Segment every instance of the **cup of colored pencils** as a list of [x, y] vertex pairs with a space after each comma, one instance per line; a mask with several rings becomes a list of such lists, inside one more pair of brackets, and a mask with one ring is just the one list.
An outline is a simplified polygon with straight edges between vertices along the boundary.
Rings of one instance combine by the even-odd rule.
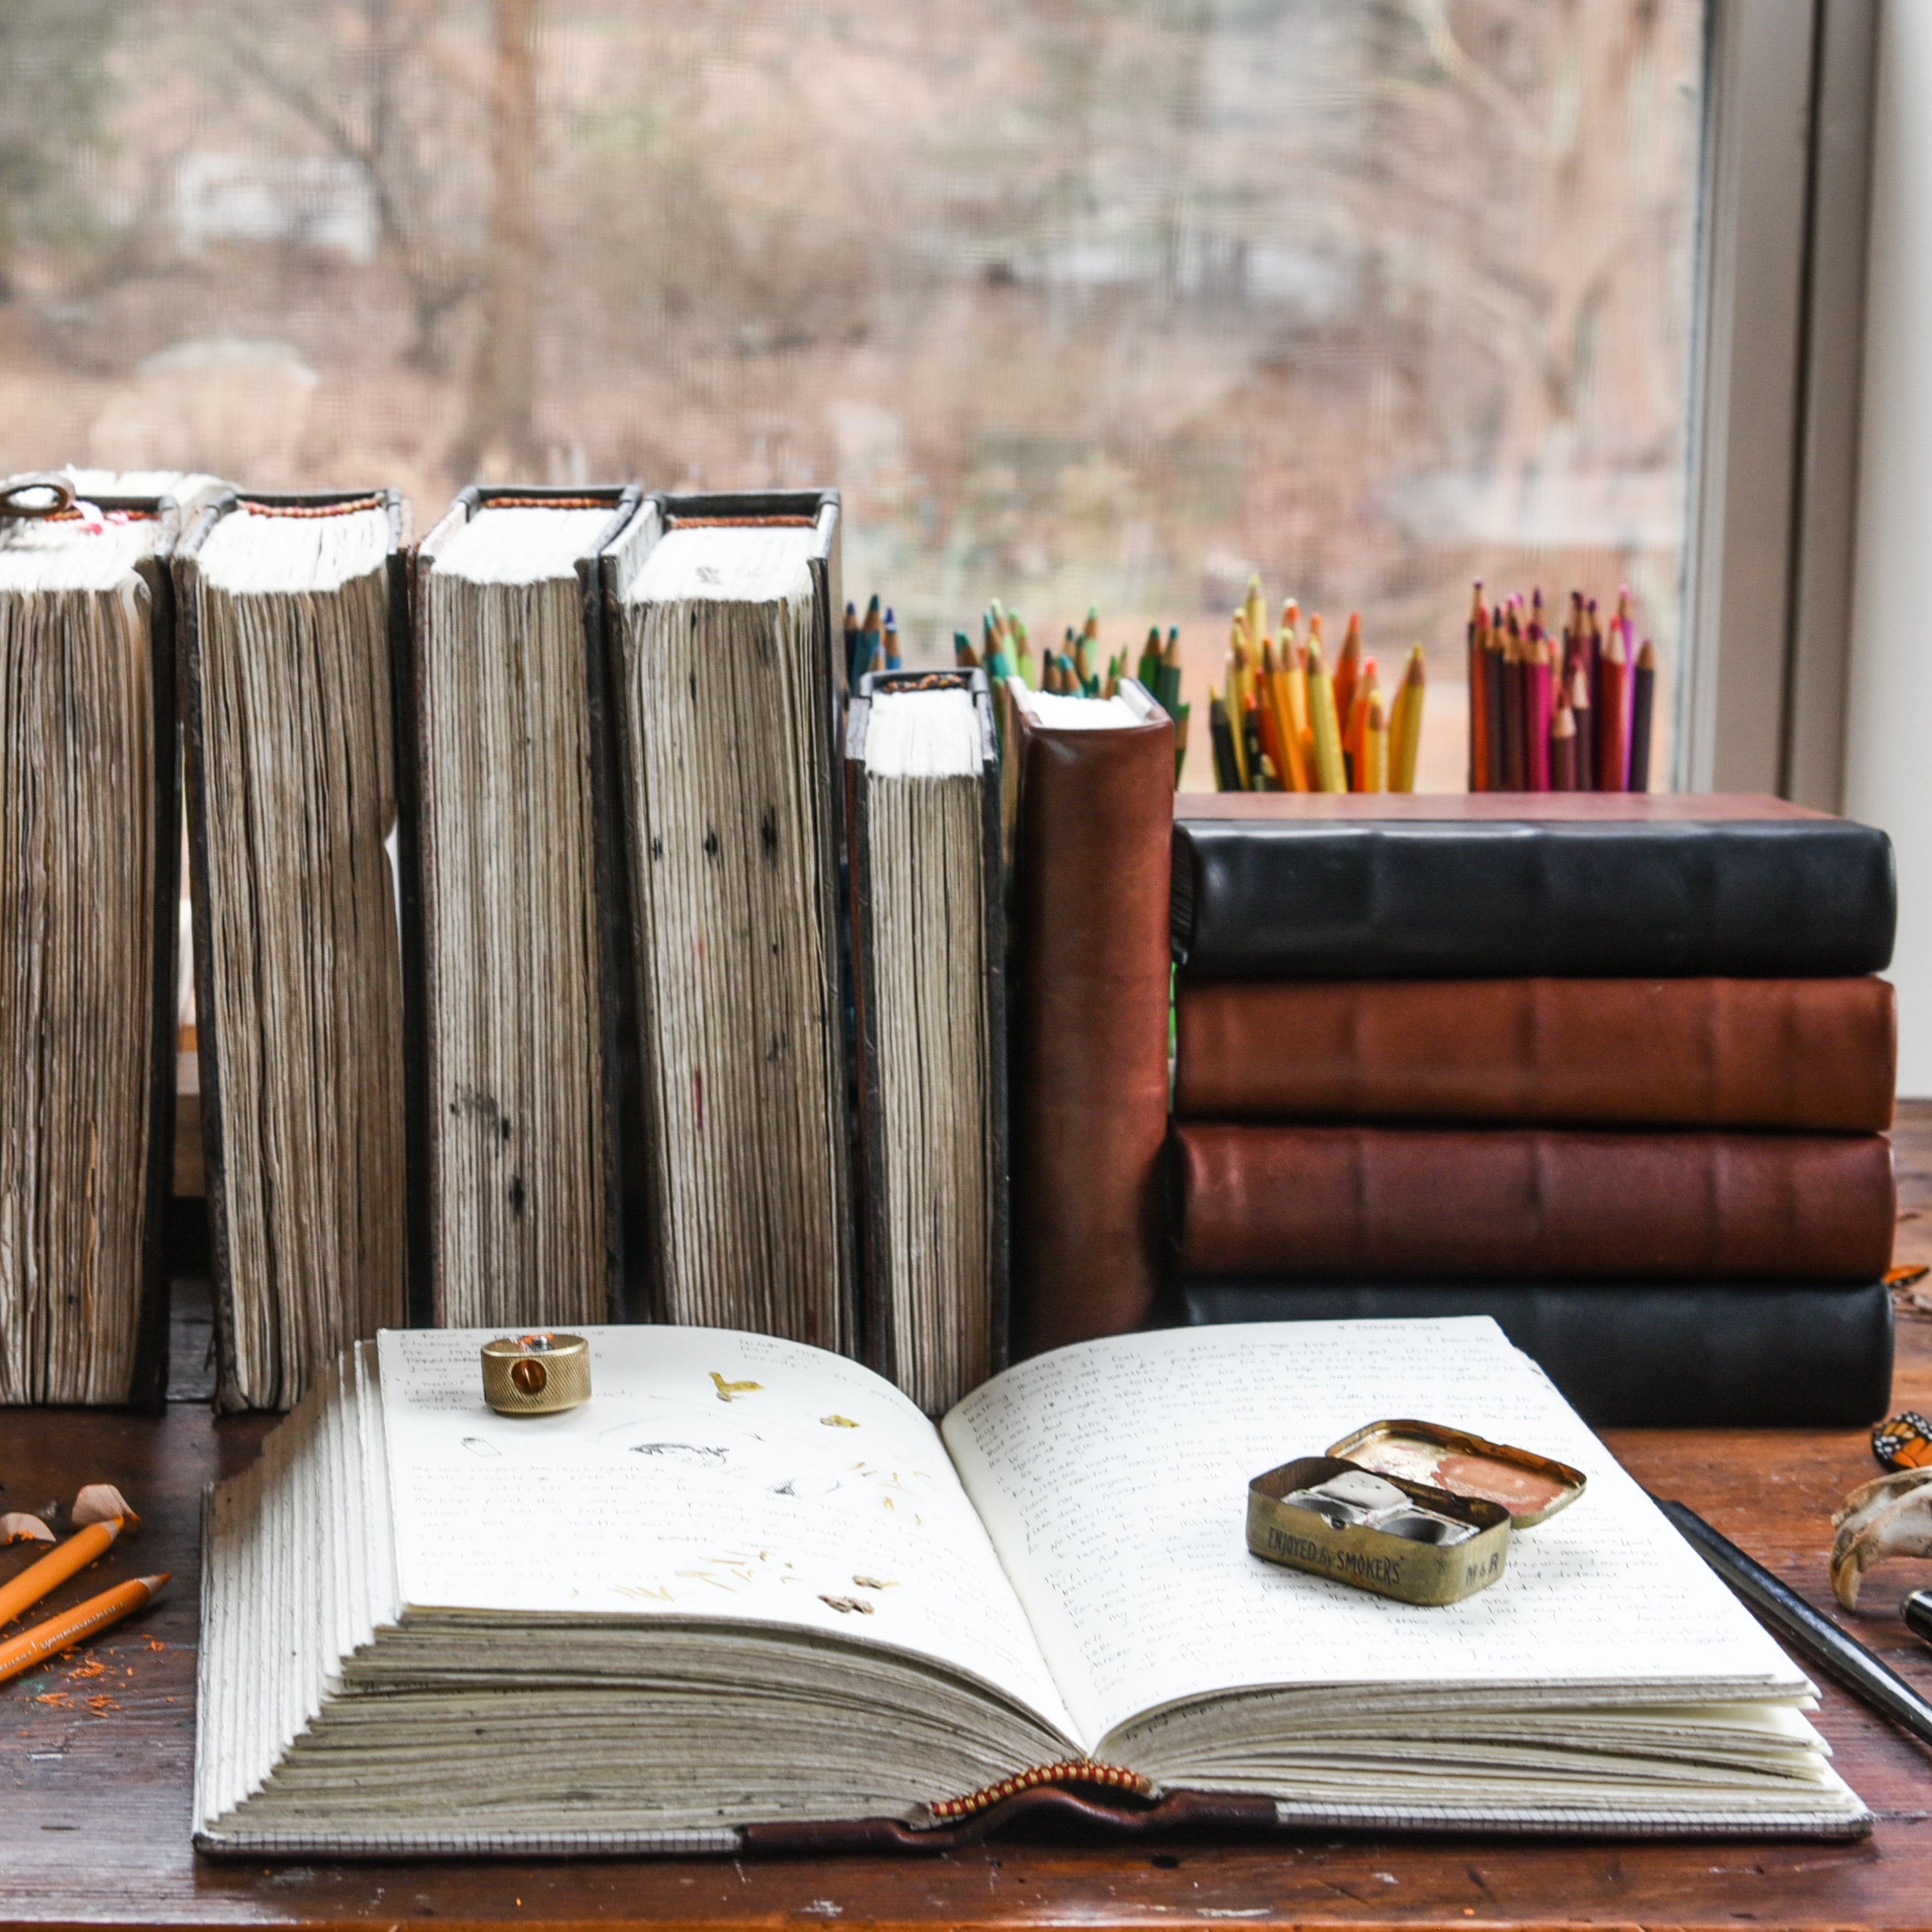
[[1470, 790], [1648, 790], [1657, 657], [1651, 640], [1636, 644], [1628, 588], [1624, 586], [1606, 629], [1600, 621], [1597, 601], [1574, 590], [1559, 636], [1549, 632], [1540, 588], [1526, 604], [1519, 593], [1492, 607], [1485, 604], [1481, 582], [1475, 584], [1468, 629], [1470, 727], [1468, 779]]
[[1426, 688], [1422, 646], [1414, 646], [1404, 663], [1392, 706], [1384, 702], [1376, 658], [1364, 654], [1359, 613], [1352, 613], [1341, 650], [1330, 665], [1319, 614], [1311, 614], [1302, 638], [1298, 604], [1292, 598], [1283, 607], [1278, 634], [1270, 635], [1261, 579], [1251, 575], [1244, 604], [1234, 613], [1222, 688], [1211, 694], [1210, 723], [1220, 790], [1413, 791]]
[[1171, 626], [1163, 643], [1159, 626], [1150, 626], [1136, 662], [1130, 646], [1102, 658], [1097, 606], [1090, 606], [1080, 630], [1068, 624], [1058, 651], [1048, 646], [1036, 653], [1026, 625], [1017, 611], [1006, 610], [995, 599], [982, 614], [981, 640], [976, 650], [966, 632], [954, 633], [956, 663], [964, 668], [982, 665], [995, 682], [1016, 676], [1028, 686], [1050, 694], [1098, 699], [1114, 698], [1123, 680], [1135, 678], [1168, 714], [1174, 724], [1177, 786], [1186, 754], [1190, 706], [1182, 702], [1179, 628]]

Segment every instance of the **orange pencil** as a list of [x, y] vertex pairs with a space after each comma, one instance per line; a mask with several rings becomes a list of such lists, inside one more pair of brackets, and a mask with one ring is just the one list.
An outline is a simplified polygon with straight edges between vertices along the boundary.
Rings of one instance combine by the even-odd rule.
[[1343, 739], [1344, 749], [1347, 754], [1351, 790], [1359, 791], [1370, 789], [1366, 777], [1366, 738], [1370, 707], [1381, 698], [1374, 658], [1364, 658], [1358, 671]]
[[1263, 674], [1257, 679], [1257, 694], [1253, 709], [1262, 750], [1266, 754], [1280, 790], [1300, 789], [1291, 782], [1290, 768], [1270, 688], [1270, 680], [1265, 674], [1272, 655], [1264, 639], [1262, 647]]
[[0, 1682], [4, 1682], [45, 1660], [82, 1642], [152, 1601], [170, 1580], [171, 1572], [127, 1581], [41, 1623], [0, 1646]]
[[1300, 616], [1298, 605], [1292, 598], [1285, 603], [1282, 610], [1278, 655], [1278, 673], [1285, 678], [1292, 732], [1299, 742], [1306, 744], [1310, 730], [1304, 649], [1296, 634]]
[[[1304, 793], [1311, 789], [1302, 750], [1300, 734], [1295, 726], [1288, 679], [1268, 639], [1262, 642], [1260, 694], [1274, 723], [1276, 738], [1286, 762], [1277, 761], [1277, 773], [1284, 788]], [[1292, 647], [1284, 636], [1282, 649], [1284, 659]]]
[[1358, 612], [1351, 611], [1342, 644], [1332, 674], [1336, 709], [1345, 725], [1353, 718], [1355, 697], [1363, 676], [1361, 630]]
[[10, 1622], [106, 1552], [125, 1526], [125, 1520], [118, 1516], [87, 1526], [24, 1570], [0, 1589], [0, 1626]]

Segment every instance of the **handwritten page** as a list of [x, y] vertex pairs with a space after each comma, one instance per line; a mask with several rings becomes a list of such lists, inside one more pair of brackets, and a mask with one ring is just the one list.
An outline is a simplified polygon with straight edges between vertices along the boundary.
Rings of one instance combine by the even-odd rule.
[[379, 1339], [382, 1408], [401, 1600], [411, 1608], [733, 1621], [787, 1627], [911, 1652], [993, 1685], [1068, 1736], [1071, 1726], [1019, 1604], [930, 1422], [891, 1385], [854, 1362], [800, 1344], [709, 1328], [628, 1326], [589, 1328], [593, 1397], [561, 1416], [498, 1416], [482, 1400], [478, 1351], [494, 1330], [383, 1331]]
[[[1303, 1323], [1177, 1330], [1088, 1343], [1026, 1362], [988, 1383], [950, 1412], [941, 1426], [947, 1447], [1021, 1598], [1088, 1749], [1131, 1720], [1172, 1703], [1242, 1688], [1276, 1685], [1581, 1687], [1682, 1686], [1688, 1701], [1732, 1694], [1803, 1695], [1804, 1680], [1652, 1505], [1531, 1361], [1483, 1318], [1430, 1322]], [[1251, 1478], [1384, 1417], [1424, 1418], [1549, 1454], [1585, 1471], [1589, 1486], [1568, 1510], [1511, 1539], [1504, 1579], [1459, 1605], [1407, 1606], [1256, 1558], [1245, 1546], [1246, 1486]]]

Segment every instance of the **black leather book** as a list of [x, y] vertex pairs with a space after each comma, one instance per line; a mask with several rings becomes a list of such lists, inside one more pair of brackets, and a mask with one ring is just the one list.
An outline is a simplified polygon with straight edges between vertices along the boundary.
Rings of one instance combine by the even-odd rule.
[[1193, 1280], [1180, 1285], [1178, 1316], [1186, 1324], [1491, 1316], [1515, 1345], [1534, 1358], [1592, 1426], [1858, 1426], [1883, 1415], [1889, 1400], [1894, 1360], [1891, 1292], [1882, 1282], [1858, 1285], [1599, 1283], [1544, 1286], [1518, 1283], [1322, 1284]]
[[1190, 978], [1446, 977], [1496, 975], [1825, 977], [1881, 971], [1890, 961], [1897, 908], [1892, 845], [1884, 832], [1766, 797], [1589, 794], [1462, 796], [1262, 794], [1177, 799], [1171, 926], [1174, 958]]

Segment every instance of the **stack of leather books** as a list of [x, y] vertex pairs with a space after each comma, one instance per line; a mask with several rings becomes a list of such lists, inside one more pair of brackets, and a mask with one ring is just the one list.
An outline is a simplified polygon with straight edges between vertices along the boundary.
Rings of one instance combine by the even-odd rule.
[[1482, 795], [1464, 798], [1212, 796], [1176, 800], [1172, 908], [1178, 971], [1169, 1225], [1183, 1316], [1190, 1322], [1490, 1313], [1595, 1423], [1852, 1425], [1882, 1413], [1890, 1387], [1892, 1315], [1886, 1286], [1896, 1211], [1890, 1148], [1896, 1028], [1888, 964], [1896, 915], [1892, 850], [1883, 833], [1765, 797]]

